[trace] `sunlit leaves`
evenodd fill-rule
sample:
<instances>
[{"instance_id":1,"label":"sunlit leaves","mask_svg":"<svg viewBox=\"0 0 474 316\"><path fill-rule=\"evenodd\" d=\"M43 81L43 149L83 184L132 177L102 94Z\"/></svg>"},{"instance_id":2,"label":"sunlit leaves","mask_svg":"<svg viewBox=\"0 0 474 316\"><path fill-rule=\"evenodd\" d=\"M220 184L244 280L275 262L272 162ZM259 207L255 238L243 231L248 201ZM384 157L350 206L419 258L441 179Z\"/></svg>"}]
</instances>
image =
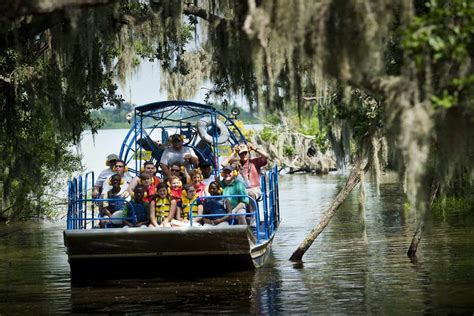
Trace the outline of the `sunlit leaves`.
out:
<instances>
[{"instance_id":1,"label":"sunlit leaves","mask_svg":"<svg viewBox=\"0 0 474 316\"><path fill-rule=\"evenodd\" d=\"M414 60L421 73L431 68L431 73L425 73L426 76L433 76L433 87L435 95L430 98L435 107L449 108L463 101L461 96L473 94L474 88L470 77L474 47L474 1L464 0L441 1L431 0L426 3L427 12L413 19L404 35L403 46L408 57ZM424 80L432 80L430 77Z\"/></svg>"}]
</instances>

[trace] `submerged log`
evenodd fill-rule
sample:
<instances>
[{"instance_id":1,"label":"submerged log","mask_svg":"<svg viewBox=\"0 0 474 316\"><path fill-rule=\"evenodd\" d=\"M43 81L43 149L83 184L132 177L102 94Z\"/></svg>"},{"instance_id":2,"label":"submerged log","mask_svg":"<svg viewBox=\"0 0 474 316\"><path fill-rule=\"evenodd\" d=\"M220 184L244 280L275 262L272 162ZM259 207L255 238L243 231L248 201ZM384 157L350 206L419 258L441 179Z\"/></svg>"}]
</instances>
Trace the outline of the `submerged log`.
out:
<instances>
[{"instance_id":1,"label":"submerged log","mask_svg":"<svg viewBox=\"0 0 474 316\"><path fill-rule=\"evenodd\" d=\"M430 198L429 203L419 223L413 236L411 243L407 252L407 256L413 259L416 257L416 253L419 244L421 240L422 234L427 217L431 210L432 206L440 185L439 181L433 180L431 188Z\"/></svg>"},{"instance_id":2,"label":"submerged log","mask_svg":"<svg viewBox=\"0 0 474 316\"><path fill-rule=\"evenodd\" d=\"M337 210L350 193L361 180L361 175L366 173L369 169L370 165L366 158L359 158L354 164L348 179L344 187L340 190L338 194L324 214L318 225L315 227L293 253L289 260L294 261L301 261L302 257L312 244L314 241L329 223L331 219L335 214Z\"/></svg>"}]
</instances>

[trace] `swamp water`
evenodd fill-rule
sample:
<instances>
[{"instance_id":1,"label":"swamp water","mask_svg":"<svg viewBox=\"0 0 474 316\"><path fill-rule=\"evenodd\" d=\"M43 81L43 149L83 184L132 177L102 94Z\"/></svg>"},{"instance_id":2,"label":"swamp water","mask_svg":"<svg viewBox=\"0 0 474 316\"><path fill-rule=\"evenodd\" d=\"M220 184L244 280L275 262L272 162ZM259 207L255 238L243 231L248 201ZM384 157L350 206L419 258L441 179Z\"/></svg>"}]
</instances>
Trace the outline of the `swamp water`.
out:
<instances>
[{"instance_id":1,"label":"swamp water","mask_svg":"<svg viewBox=\"0 0 474 316\"><path fill-rule=\"evenodd\" d=\"M62 233L66 221L51 223L40 222L0 224L0 314L101 313L193 313L312 314L341 314L368 313L383 314L460 313L473 315L474 305L474 212L463 213L454 211L433 214L426 226L416 262L411 262L405 254L413 233L416 215L403 208L402 193L394 175L384 175L379 197L370 182L366 184L365 226L363 221L364 215L358 208L358 189L347 199L331 222L303 258L304 263L294 264L287 259L316 224L344 181L344 177L337 175L319 177L308 175L285 175L280 177L280 191L282 223L273 243L273 252L266 265L260 270L201 277L130 279L71 284L67 259L64 251ZM88 169L101 170L105 156L117 147L108 144L118 144L122 136L118 136L117 142L109 140L116 134L112 131L101 131L93 143L91 137L84 137L82 148L83 152L100 151L97 157L84 156ZM170 270L174 267L142 267L146 269ZM108 267L96 267L105 271Z\"/></svg>"}]
</instances>

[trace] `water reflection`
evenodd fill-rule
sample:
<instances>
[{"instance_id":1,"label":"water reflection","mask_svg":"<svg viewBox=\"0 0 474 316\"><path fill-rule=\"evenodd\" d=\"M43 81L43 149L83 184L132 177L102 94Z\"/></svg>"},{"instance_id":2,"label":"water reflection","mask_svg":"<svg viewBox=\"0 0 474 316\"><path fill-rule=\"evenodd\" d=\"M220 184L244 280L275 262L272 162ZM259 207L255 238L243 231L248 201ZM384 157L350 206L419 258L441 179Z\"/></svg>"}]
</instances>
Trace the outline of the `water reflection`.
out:
<instances>
[{"instance_id":1,"label":"water reflection","mask_svg":"<svg viewBox=\"0 0 474 316\"><path fill-rule=\"evenodd\" d=\"M0 314L23 313L45 314L57 311L65 311L69 309L70 304L69 300L70 294L68 265L63 250L61 225L41 222L37 223L32 222L10 225L1 224L0 229L1 235L0 251L1 255L0 270Z\"/></svg>"},{"instance_id":2,"label":"water reflection","mask_svg":"<svg viewBox=\"0 0 474 316\"><path fill-rule=\"evenodd\" d=\"M208 313L217 311L224 312L251 313L251 281L255 271L236 274L229 274L224 277L198 278L194 280L174 278L156 278L152 279L109 281L96 282L88 286L73 286L72 291L72 304L71 311L75 313L95 313L99 312L116 313L161 313L165 312L180 313Z\"/></svg>"},{"instance_id":3,"label":"water reflection","mask_svg":"<svg viewBox=\"0 0 474 316\"><path fill-rule=\"evenodd\" d=\"M283 221L273 244L273 252L265 266L260 270L209 276L132 279L90 282L72 286L62 238L63 223L40 223L0 224L0 314L103 313L211 313L218 312L248 314L306 314L333 313L337 314L470 313L474 311L472 296L474 289L474 231L464 222L471 223L469 214L462 217L431 218L428 222L419 251L419 261L411 262L405 255L415 224L415 215L404 209L402 195L395 179L386 176L379 197L369 182L366 187L367 204L364 214L359 210L357 189L343 205L324 232L320 235L303 258L303 262L295 264L287 259L316 224L335 196L337 187L343 184L344 179L338 176L315 177L307 175L283 176L280 181L282 217ZM174 267L143 267L166 270Z\"/></svg>"},{"instance_id":4,"label":"water reflection","mask_svg":"<svg viewBox=\"0 0 474 316\"><path fill-rule=\"evenodd\" d=\"M281 301L282 297L282 284L283 282L279 271L275 266L275 257L271 254L266 265L255 272L252 284L252 314L274 314L278 311L283 302Z\"/></svg>"}]
</instances>

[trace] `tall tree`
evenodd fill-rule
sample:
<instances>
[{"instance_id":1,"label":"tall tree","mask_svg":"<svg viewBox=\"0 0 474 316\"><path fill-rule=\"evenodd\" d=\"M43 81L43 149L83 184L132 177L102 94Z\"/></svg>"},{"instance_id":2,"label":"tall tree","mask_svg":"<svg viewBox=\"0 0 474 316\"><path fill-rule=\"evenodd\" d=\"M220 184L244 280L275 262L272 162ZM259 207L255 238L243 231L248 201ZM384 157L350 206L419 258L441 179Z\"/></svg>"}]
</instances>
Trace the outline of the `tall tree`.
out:
<instances>
[{"instance_id":1,"label":"tall tree","mask_svg":"<svg viewBox=\"0 0 474 316\"><path fill-rule=\"evenodd\" d=\"M368 104L350 102L351 90L358 89L380 101L377 118L367 121L376 128L372 135L386 137L389 149L396 154L401 179L406 179L405 188L410 205L418 209L421 219L430 201L430 189L434 174L443 189L450 185L452 179L469 177L472 182L474 156L473 137L473 48L474 2L466 0L438 1L415 1L327 0L310 2L304 1L258 1L250 0L246 3L228 4L209 8L213 14L225 16L227 20L208 30L210 46L219 48L211 53L215 62L211 72L212 78L225 78L229 87L245 88L257 93L247 95L270 109L286 104L275 100L292 100L302 108L301 97L308 88L325 95L335 93L339 96L331 105L341 113L360 110L367 118L372 110ZM343 123L349 129L348 135L357 144L360 152L371 153L362 140L367 135L354 133L359 124L348 116L341 119L341 115L329 115L324 122L330 129ZM255 79L241 83L249 74ZM335 80L336 84L325 85L330 79Z\"/></svg>"},{"instance_id":2,"label":"tall tree","mask_svg":"<svg viewBox=\"0 0 474 316\"><path fill-rule=\"evenodd\" d=\"M0 188L2 200L1 213L11 218L30 216L32 209L41 207L45 188L53 184L61 170L72 170L79 160L72 160L68 145L78 143L82 131L86 128L96 129L99 123L91 117L91 110L101 108L106 104L118 105L122 98L116 94L116 77L123 78L129 69L135 65L142 48L151 41L163 47L173 47L180 22L174 15L182 16L180 2L157 6L134 1L123 1L119 3L106 1L38 1L19 1L5 9L1 19L0 40L0 144L2 150L0 154Z\"/></svg>"}]
</instances>

